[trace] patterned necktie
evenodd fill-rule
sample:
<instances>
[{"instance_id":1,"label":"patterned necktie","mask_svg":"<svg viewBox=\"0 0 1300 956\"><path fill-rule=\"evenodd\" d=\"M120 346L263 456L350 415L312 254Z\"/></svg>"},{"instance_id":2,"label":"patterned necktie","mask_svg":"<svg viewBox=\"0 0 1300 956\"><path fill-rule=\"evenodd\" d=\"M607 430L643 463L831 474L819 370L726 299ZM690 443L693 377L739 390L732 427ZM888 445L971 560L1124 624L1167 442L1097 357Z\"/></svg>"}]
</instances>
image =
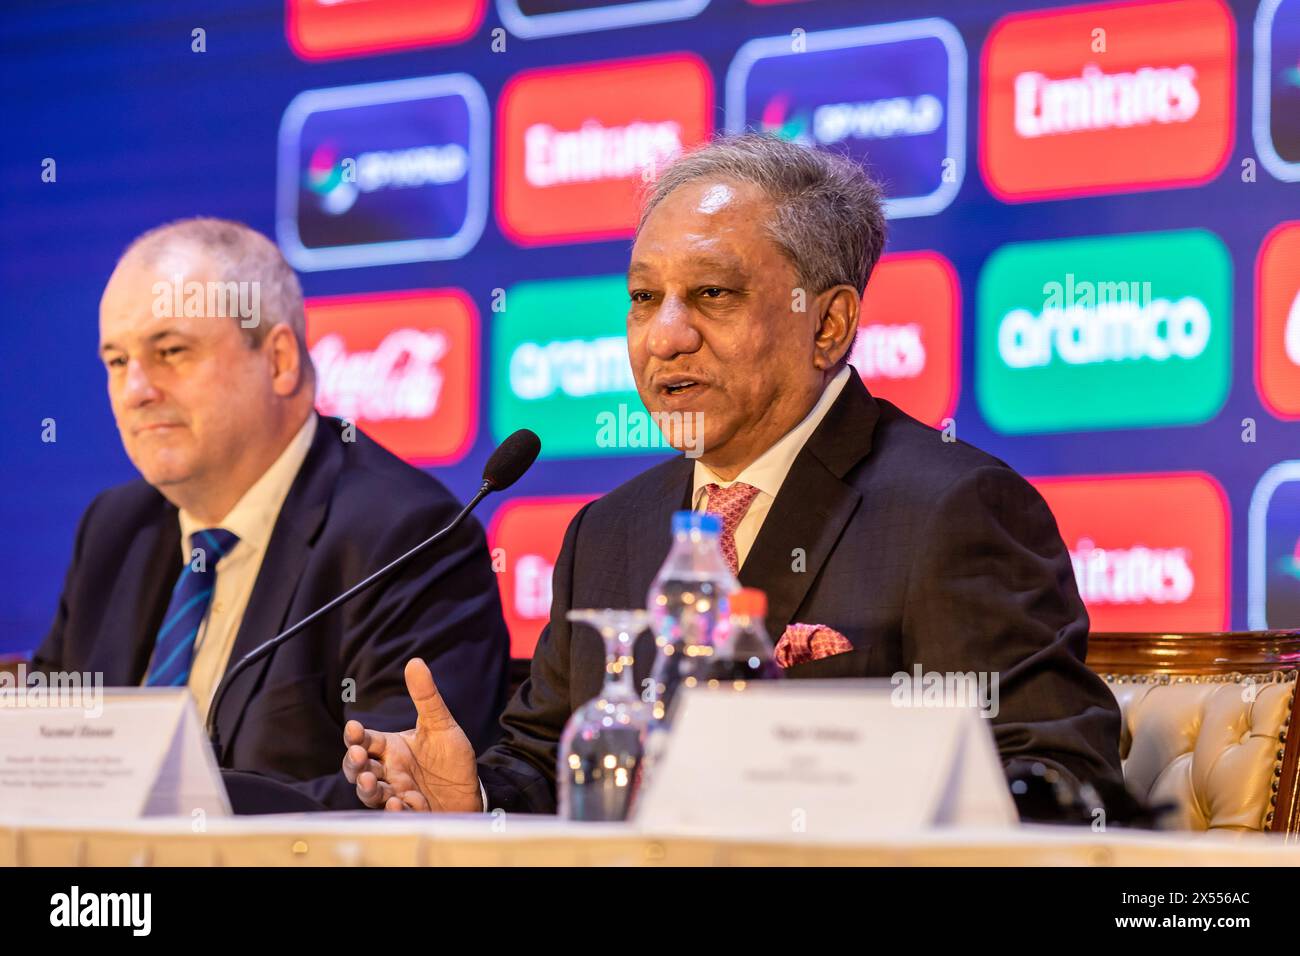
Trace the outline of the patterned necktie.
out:
<instances>
[{"instance_id":1,"label":"patterned necktie","mask_svg":"<svg viewBox=\"0 0 1300 956\"><path fill-rule=\"evenodd\" d=\"M147 686L183 686L187 683L191 668L195 640L211 600L215 584L217 562L235 546L239 539L234 533L220 528L199 530L191 536L192 558L183 568L174 588L162 626L157 634L154 651L146 682Z\"/></svg>"},{"instance_id":2,"label":"patterned necktie","mask_svg":"<svg viewBox=\"0 0 1300 956\"><path fill-rule=\"evenodd\" d=\"M720 516L724 525L720 540L721 549L733 574L738 574L738 558L735 537L735 531L755 498L759 493L759 489L746 483L738 482L724 488L713 482L706 486L708 494L707 510Z\"/></svg>"}]
</instances>

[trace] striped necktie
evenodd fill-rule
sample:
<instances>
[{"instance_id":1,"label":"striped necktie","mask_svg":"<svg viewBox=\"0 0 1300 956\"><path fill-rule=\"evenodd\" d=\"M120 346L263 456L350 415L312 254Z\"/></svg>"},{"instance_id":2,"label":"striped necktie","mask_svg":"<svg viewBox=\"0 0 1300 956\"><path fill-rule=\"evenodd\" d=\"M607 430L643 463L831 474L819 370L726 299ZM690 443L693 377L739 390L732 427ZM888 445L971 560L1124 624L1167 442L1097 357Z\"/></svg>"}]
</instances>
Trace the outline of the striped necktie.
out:
<instances>
[{"instance_id":1,"label":"striped necktie","mask_svg":"<svg viewBox=\"0 0 1300 956\"><path fill-rule=\"evenodd\" d=\"M238 535L224 529L213 528L197 531L191 537L192 556L190 561L184 566L173 590L163 623L157 635L151 663L146 681L146 686L183 686L187 683L191 668L195 640L212 598L216 577L216 565L239 541Z\"/></svg>"}]
</instances>

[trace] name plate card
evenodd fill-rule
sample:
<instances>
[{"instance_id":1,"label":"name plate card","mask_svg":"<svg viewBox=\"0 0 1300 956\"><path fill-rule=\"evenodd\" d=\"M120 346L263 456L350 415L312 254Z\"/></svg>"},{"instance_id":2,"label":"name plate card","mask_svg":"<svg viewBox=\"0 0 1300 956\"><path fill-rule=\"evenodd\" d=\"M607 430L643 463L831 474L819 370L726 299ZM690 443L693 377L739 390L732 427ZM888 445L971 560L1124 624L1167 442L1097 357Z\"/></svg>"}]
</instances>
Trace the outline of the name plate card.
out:
<instances>
[{"instance_id":1,"label":"name plate card","mask_svg":"<svg viewBox=\"0 0 1300 956\"><path fill-rule=\"evenodd\" d=\"M230 807L214 759L188 690L167 688L111 689L81 686L74 693L24 685L0 688L0 815L23 818L131 819L148 816L230 815Z\"/></svg>"},{"instance_id":2,"label":"name plate card","mask_svg":"<svg viewBox=\"0 0 1300 956\"><path fill-rule=\"evenodd\" d=\"M1010 827L1018 820L987 719L973 706L899 706L885 681L813 680L751 683L744 690L681 688L662 751L651 761L634 822L650 830L720 835L831 839L878 836L947 825Z\"/></svg>"}]
</instances>

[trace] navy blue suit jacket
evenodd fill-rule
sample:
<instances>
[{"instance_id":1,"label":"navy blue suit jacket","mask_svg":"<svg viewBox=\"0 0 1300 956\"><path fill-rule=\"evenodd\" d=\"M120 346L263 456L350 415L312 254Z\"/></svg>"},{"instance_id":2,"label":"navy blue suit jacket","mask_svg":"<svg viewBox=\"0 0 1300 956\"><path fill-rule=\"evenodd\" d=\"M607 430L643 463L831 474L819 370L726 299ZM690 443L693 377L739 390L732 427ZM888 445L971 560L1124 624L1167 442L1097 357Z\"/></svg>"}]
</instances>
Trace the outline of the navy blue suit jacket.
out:
<instances>
[{"instance_id":1,"label":"navy blue suit jacket","mask_svg":"<svg viewBox=\"0 0 1300 956\"><path fill-rule=\"evenodd\" d=\"M827 625L847 636L854 650L792 667L786 673L795 678L880 678L921 665L925 672L998 672L1000 711L991 723L1008 774L1039 760L1082 781L1120 780L1118 708L1110 690L1084 664L1089 623L1055 519L1036 490L1006 464L963 442L950 441L889 403L871 396L855 372L793 464L738 575L742 585L765 590L770 604L765 625L775 641L791 622ZM527 812L555 812L556 743L569 714L599 692L605 662L600 638L589 628L572 629L564 617L569 608L640 607L670 545L671 514L690 507L694 463L680 457L653 468L582 509L569 526L554 574L552 614L532 660L531 673L503 715L504 738L478 761L491 806ZM635 648L635 677L640 687L655 653L648 633Z\"/></svg>"},{"instance_id":2,"label":"navy blue suit jacket","mask_svg":"<svg viewBox=\"0 0 1300 956\"><path fill-rule=\"evenodd\" d=\"M482 528L471 519L454 535L363 595L330 613L234 680L219 712L218 731L224 747L223 766L302 783L295 786L326 806L345 810L363 807L341 773L343 724L354 718L375 729L398 730L413 726L416 716L402 680L405 661L417 656L426 659L452 712L478 750L499 738L498 720L507 691L509 642ZM462 506L438 480L398 459L360 432L344 442L339 420L322 417L306 458L284 502L232 650L230 664L448 523ZM33 667L45 670L100 671L107 685L138 686L142 679L180 566L178 510L143 480L100 493L83 515L54 623L34 656Z\"/></svg>"}]
</instances>

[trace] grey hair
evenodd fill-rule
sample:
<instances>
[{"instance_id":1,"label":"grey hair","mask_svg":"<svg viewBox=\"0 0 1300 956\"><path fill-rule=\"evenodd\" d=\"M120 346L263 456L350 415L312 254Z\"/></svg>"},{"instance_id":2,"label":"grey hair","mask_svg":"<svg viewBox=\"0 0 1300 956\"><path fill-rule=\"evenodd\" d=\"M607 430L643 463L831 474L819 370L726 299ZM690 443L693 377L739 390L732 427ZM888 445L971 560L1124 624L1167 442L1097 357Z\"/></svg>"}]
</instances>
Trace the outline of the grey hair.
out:
<instances>
[{"instance_id":1,"label":"grey hair","mask_svg":"<svg viewBox=\"0 0 1300 956\"><path fill-rule=\"evenodd\" d=\"M274 326L281 323L288 324L298 343L301 358L309 375L313 373L305 332L305 311L302 291L298 278L275 244L266 237L243 223L213 217L196 217L169 222L149 230L132 241L118 261L136 257L147 263L154 263L168 247L191 244L210 257L219 272L215 280L258 282L261 317L254 326L241 328L250 345L260 345Z\"/></svg>"},{"instance_id":2,"label":"grey hair","mask_svg":"<svg viewBox=\"0 0 1300 956\"><path fill-rule=\"evenodd\" d=\"M843 156L756 133L721 136L673 161L647 191L637 228L638 235L655 208L677 188L705 179L722 178L757 186L769 196L775 209L766 224L767 233L797 270L801 282L814 295L843 283L862 293L885 245L886 232L881 187L859 164Z\"/></svg>"}]
</instances>

